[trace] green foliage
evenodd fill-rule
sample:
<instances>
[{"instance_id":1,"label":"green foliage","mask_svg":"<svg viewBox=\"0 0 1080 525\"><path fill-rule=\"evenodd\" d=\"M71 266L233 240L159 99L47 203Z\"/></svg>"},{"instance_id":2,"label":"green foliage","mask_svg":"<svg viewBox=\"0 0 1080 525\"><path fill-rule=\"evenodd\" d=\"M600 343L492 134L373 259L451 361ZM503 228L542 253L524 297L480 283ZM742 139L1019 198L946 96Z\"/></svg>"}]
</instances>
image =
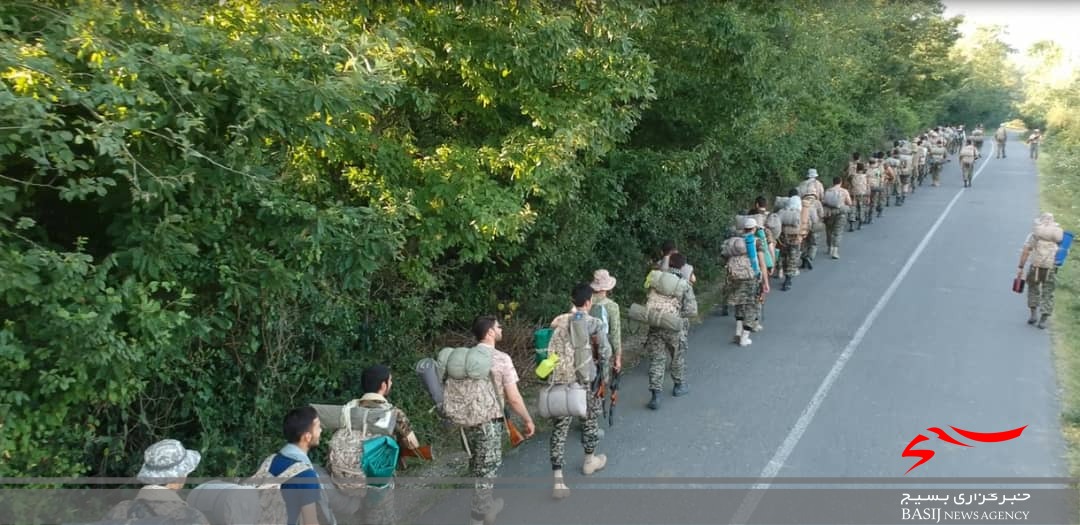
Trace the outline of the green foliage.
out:
<instances>
[{"instance_id":1,"label":"green foliage","mask_svg":"<svg viewBox=\"0 0 1080 525\"><path fill-rule=\"evenodd\" d=\"M947 55L957 33L938 3L857 2L776 4L659 2L649 8L627 1L433 3L395 2L82 2L9 2L0 7L0 367L0 475L130 474L142 446L168 435L206 451L202 473L245 474L277 444L279 417L293 404L343 401L358 394L360 367L382 360L397 370L395 398L418 422L422 433L436 431L411 368L436 335L462 326L500 302L521 302L520 317L546 320L566 307L568 288L604 266L623 282L617 293L636 297L644 268L663 239L675 239L705 279L717 273L718 248L732 213L748 206L756 194L784 191L810 167L838 173L849 154L938 122L962 66Z\"/></svg>"}]
</instances>

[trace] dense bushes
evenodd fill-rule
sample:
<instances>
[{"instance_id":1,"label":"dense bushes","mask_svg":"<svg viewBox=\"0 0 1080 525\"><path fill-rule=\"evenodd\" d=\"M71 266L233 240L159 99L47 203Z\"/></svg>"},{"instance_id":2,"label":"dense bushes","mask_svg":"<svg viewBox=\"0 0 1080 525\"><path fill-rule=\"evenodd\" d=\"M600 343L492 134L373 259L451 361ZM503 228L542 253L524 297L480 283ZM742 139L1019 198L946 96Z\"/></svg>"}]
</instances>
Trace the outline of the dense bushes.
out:
<instances>
[{"instance_id":1,"label":"dense bushes","mask_svg":"<svg viewBox=\"0 0 1080 525\"><path fill-rule=\"evenodd\" d=\"M0 454L0 476L129 472L140 446L163 436L179 437L205 451L204 473L243 473L277 441L279 415L291 404L343 400L356 391L359 366L385 360L399 370L397 398L406 408L427 409L408 370L418 356L431 353L428 340L501 303L519 302L519 317L543 320L565 307L568 286L603 265L622 278L627 295L661 239L676 238L705 277L716 271L717 245L731 214L759 193L788 187L809 167L838 171L849 153L937 121L961 63L947 57L956 29L931 2L795 4L661 2L645 10L636 2L389 3L385 2L84 2L6 3L0 9L0 298Z\"/></svg>"}]
</instances>

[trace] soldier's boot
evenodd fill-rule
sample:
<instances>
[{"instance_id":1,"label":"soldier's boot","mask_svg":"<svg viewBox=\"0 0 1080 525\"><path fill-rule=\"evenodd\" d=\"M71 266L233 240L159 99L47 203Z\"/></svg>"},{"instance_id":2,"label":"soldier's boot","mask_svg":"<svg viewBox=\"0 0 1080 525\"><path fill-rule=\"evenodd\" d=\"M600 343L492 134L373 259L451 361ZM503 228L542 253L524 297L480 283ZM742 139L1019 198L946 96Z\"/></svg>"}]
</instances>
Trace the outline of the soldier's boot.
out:
<instances>
[{"instance_id":1,"label":"soldier's boot","mask_svg":"<svg viewBox=\"0 0 1080 525\"><path fill-rule=\"evenodd\" d=\"M830 255L832 259L839 259L839 247L837 246L833 246L830 250Z\"/></svg>"},{"instance_id":2,"label":"soldier's boot","mask_svg":"<svg viewBox=\"0 0 1080 525\"><path fill-rule=\"evenodd\" d=\"M849 220L848 223L848 232L854 232L855 230L855 221L853 220Z\"/></svg>"},{"instance_id":3,"label":"soldier's boot","mask_svg":"<svg viewBox=\"0 0 1080 525\"><path fill-rule=\"evenodd\" d=\"M729 305L726 303L724 303L721 308L720 316L725 317L729 315Z\"/></svg>"},{"instance_id":4,"label":"soldier's boot","mask_svg":"<svg viewBox=\"0 0 1080 525\"><path fill-rule=\"evenodd\" d=\"M554 485L552 494L552 498L558 500L564 499L570 495L570 490L566 484L565 486L562 469L553 470L554 474Z\"/></svg>"},{"instance_id":5,"label":"soldier's boot","mask_svg":"<svg viewBox=\"0 0 1080 525\"><path fill-rule=\"evenodd\" d=\"M1037 326L1040 329L1045 329L1046 327L1046 323L1051 315L1043 313L1041 316Z\"/></svg>"},{"instance_id":6,"label":"soldier's boot","mask_svg":"<svg viewBox=\"0 0 1080 525\"><path fill-rule=\"evenodd\" d=\"M810 258L806 258L805 260L804 258L804 263L807 270L813 270L813 266L812 259Z\"/></svg>"},{"instance_id":7,"label":"soldier's boot","mask_svg":"<svg viewBox=\"0 0 1080 525\"><path fill-rule=\"evenodd\" d=\"M781 289L783 291L787 291L791 288L792 282L792 280L790 276L786 276L782 284Z\"/></svg>"},{"instance_id":8,"label":"soldier's boot","mask_svg":"<svg viewBox=\"0 0 1080 525\"><path fill-rule=\"evenodd\" d=\"M650 390L652 397L648 404L648 408L654 410L658 409L659 405L659 390Z\"/></svg>"},{"instance_id":9,"label":"soldier's boot","mask_svg":"<svg viewBox=\"0 0 1080 525\"><path fill-rule=\"evenodd\" d=\"M735 326L735 332L733 342L738 344L744 331L744 327L742 319L737 319Z\"/></svg>"},{"instance_id":10,"label":"soldier's boot","mask_svg":"<svg viewBox=\"0 0 1080 525\"><path fill-rule=\"evenodd\" d=\"M743 347L748 346L752 344L752 342L749 336L750 332L748 331L743 331L739 343L739 345Z\"/></svg>"},{"instance_id":11,"label":"soldier's boot","mask_svg":"<svg viewBox=\"0 0 1080 525\"><path fill-rule=\"evenodd\" d=\"M1030 308L1030 315L1028 321L1027 319L1027 324L1031 325L1035 325L1037 321L1036 308Z\"/></svg>"},{"instance_id":12,"label":"soldier's boot","mask_svg":"<svg viewBox=\"0 0 1080 525\"><path fill-rule=\"evenodd\" d=\"M676 397L682 396L687 394L689 390L687 386L683 383L675 383L672 394L675 398Z\"/></svg>"},{"instance_id":13,"label":"soldier's boot","mask_svg":"<svg viewBox=\"0 0 1080 525\"><path fill-rule=\"evenodd\" d=\"M602 454L586 454L582 469L583 474L590 475L604 468L607 460L606 455Z\"/></svg>"}]
</instances>

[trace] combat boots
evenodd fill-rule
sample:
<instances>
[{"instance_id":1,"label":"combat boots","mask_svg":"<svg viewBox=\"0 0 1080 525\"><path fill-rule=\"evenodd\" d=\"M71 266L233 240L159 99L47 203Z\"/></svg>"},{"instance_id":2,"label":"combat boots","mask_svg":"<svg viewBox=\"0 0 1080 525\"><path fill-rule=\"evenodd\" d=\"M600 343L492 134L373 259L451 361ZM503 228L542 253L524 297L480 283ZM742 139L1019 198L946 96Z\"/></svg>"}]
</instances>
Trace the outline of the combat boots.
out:
<instances>
[{"instance_id":1,"label":"combat boots","mask_svg":"<svg viewBox=\"0 0 1080 525\"><path fill-rule=\"evenodd\" d=\"M659 405L659 396L660 392L657 390L650 390L652 397L648 404L648 408L654 410L658 409Z\"/></svg>"},{"instance_id":2,"label":"combat boots","mask_svg":"<svg viewBox=\"0 0 1080 525\"><path fill-rule=\"evenodd\" d=\"M675 383L672 393L673 397L678 397L687 394L689 389L684 383Z\"/></svg>"},{"instance_id":3,"label":"combat boots","mask_svg":"<svg viewBox=\"0 0 1080 525\"><path fill-rule=\"evenodd\" d=\"M786 276L781 286L781 291L786 291L790 289L792 284L792 279L790 276Z\"/></svg>"},{"instance_id":4,"label":"combat boots","mask_svg":"<svg viewBox=\"0 0 1080 525\"><path fill-rule=\"evenodd\" d=\"M602 454L586 454L582 469L583 474L590 475L604 468L606 464L606 455Z\"/></svg>"},{"instance_id":5,"label":"combat boots","mask_svg":"<svg viewBox=\"0 0 1080 525\"><path fill-rule=\"evenodd\" d=\"M1031 325L1035 325L1037 321L1036 308L1030 308L1030 315L1028 321L1027 319L1027 324Z\"/></svg>"},{"instance_id":6,"label":"combat boots","mask_svg":"<svg viewBox=\"0 0 1080 525\"><path fill-rule=\"evenodd\" d=\"M839 259L839 248L836 246L834 246L830 248L830 255L832 259Z\"/></svg>"},{"instance_id":7,"label":"combat boots","mask_svg":"<svg viewBox=\"0 0 1080 525\"><path fill-rule=\"evenodd\" d=\"M1041 316L1037 326L1040 329L1045 329L1046 325L1046 323L1048 320L1050 316L1047 314L1043 313Z\"/></svg>"}]
</instances>

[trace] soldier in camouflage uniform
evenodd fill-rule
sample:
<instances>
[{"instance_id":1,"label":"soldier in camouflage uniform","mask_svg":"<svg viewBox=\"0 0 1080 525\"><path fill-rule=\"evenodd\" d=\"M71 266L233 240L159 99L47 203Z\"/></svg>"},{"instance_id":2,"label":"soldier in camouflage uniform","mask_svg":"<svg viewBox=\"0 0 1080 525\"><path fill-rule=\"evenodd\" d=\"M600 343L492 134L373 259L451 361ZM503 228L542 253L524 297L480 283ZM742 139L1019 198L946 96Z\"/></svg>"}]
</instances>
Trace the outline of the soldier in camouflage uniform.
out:
<instances>
[{"instance_id":1,"label":"soldier in camouflage uniform","mask_svg":"<svg viewBox=\"0 0 1080 525\"><path fill-rule=\"evenodd\" d=\"M799 274L799 267L801 260L801 250L803 230L809 226L805 222L800 198L796 189L792 189L789 193L788 199L783 202L783 209L778 210L782 226L779 242L784 275L784 279L781 290L786 291L792 287L792 279Z\"/></svg>"},{"instance_id":2,"label":"soldier in camouflage uniform","mask_svg":"<svg viewBox=\"0 0 1080 525\"><path fill-rule=\"evenodd\" d=\"M1025 279L1028 287L1027 302L1030 313L1028 324L1033 325L1037 324L1038 328L1043 329L1054 310L1054 294L1056 287L1056 271L1055 258L1063 237L1063 230L1050 213L1042 213L1035 221L1034 228L1025 241L1022 251L1016 276L1020 277L1024 276L1024 268L1030 257L1031 266L1029 268Z\"/></svg>"},{"instance_id":3,"label":"soldier in camouflage uniform","mask_svg":"<svg viewBox=\"0 0 1080 525\"><path fill-rule=\"evenodd\" d=\"M853 204L850 194L842 185L842 177L834 177L832 186L826 191L825 202L835 202L838 206L826 206L827 214L826 220L827 232L827 241L830 257L834 259L839 259L839 249L841 237L847 220L847 215Z\"/></svg>"},{"instance_id":4,"label":"soldier in camouflage uniform","mask_svg":"<svg viewBox=\"0 0 1080 525\"><path fill-rule=\"evenodd\" d=\"M589 314L592 307L593 288L587 283L581 283L572 290L573 309L569 313L558 316L550 325L555 329L549 348L558 355L552 381L558 384L565 384L575 382L588 385L592 383L598 388L602 380L608 375L606 371L611 358L612 351L608 338L604 321ZM582 470L586 476L604 468L607 460L606 455L594 453L600 440L599 419L603 401L591 387L587 399L587 413L582 425L582 443L585 455ZM564 482L563 469L565 461L565 447L568 433L573 417L559 417L553 419L553 428L550 444L550 457L554 478L553 498L562 499L569 495L569 489ZM574 366L577 361L575 355L583 347L594 354L593 370L575 370Z\"/></svg>"},{"instance_id":5,"label":"soldier in camouflage uniform","mask_svg":"<svg viewBox=\"0 0 1080 525\"><path fill-rule=\"evenodd\" d=\"M1005 148L1007 140L1007 131L1003 123L995 132L994 136L995 144L995 158L1007 158Z\"/></svg>"},{"instance_id":6,"label":"soldier in camouflage uniform","mask_svg":"<svg viewBox=\"0 0 1080 525\"><path fill-rule=\"evenodd\" d=\"M495 517L503 507L503 499L493 499L494 480L502 462L502 444L506 421L499 415L484 423L463 429L470 448L470 475L477 479L471 507L471 524L478 525L494 522ZM535 435L535 426L517 387L519 378L509 355L496 349L495 345L502 339L501 325L494 316L481 316L474 321L472 331L479 344L492 349L491 375L497 393L523 421L525 438Z\"/></svg>"},{"instance_id":7,"label":"soldier in camouflage uniform","mask_svg":"<svg viewBox=\"0 0 1080 525\"><path fill-rule=\"evenodd\" d=\"M810 210L809 216L811 217L808 231L804 234L802 250L802 262L801 267L812 271L818 244L818 231L824 212L821 202L824 192L824 187L818 179L817 169L810 168L805 179L798 187L801 198L803 210Z\"/></svg>"},{"instance_id":8,"label":"soldier in camouflage uniform","mask_svg":"<svg viewBox=\"0 0 1080 525\"><path fill-rule=\"evenodd\" d=\"M895 206L902 206L903 201L901 189L900 169L901 165L899 149L893 149L889 158L885 159L885 177L887 193L886 198L886 206L889 206L888 196L892 195Z\"/></svg>"},{"instance_id":9,"label":"soldier in camouflage uniform","mask_svg":"<svg viewBox=\"0 0 1080 525\"><path fill-rule=\"evenodd\" d=\"M138 492L136 499L120 502L107 512L106 521L152 520L162 523L172 523L196 525L210 525L203 513L187 504L176 492L184 487L184 480L197 467L201 460L200 452L185 449L179 441L167 438L152 445L144 453L144 463L137 476L138 480L147 485Z\"/></svg>"},{"instance_id":10,"label":"soldier in camouflage uniform","mask_svg":"<svg viewBox=\"0 0 1080 525\"><path fill-rule=\"evenodd\" d=\"M386 413L391 410L394 424L392 434L400 447L414 450L419 447L419 442L404 411L389 402L388 397L393 385L393 378L389 368L383 364L376 364L365 369L361 374L361 387L364 393L357 403L360 408ZM391 481L380 486L368 485L360 515L365 525L390 525L397 523L394 500L394 483Z\"/></svg>"},{"instance_id":11,"label":"soldier in camouflage uniform","mask_svg":"<svg viewBox=\"0 0 1080 525\"><path fill-rule=\"evenodd\" d=\"M884 192L885 188L884 179L884 169L881 163L880 152L870 159L870 165L867 174L867 179L870 190L869 203L869 207L865 223L872 223L873 213L876 209L877 217L881 217L883 210Z\"/></svg>"},{"instance_id":12,"label":"soldier in camouflage uniform","mask_svg":"<svg viewBox=\"0 0 1080 525\"><path fill-rule=\"evenodd\" d=\"M943 139L939 139L936 144L931 145L929 152L930 156L932 183L934 187L940 186L940 176L944 165L947 161L948 150Z\"/></svg>"},{"instance_id":13,"label":"soldier in camouflage uniform","mask_svg":"<svg viewBox=\"0 0 1080 525\"><path fill-rule=\"evenodd\" d=\"M735 342L741 346L749 346L752 342L749 337L751 326L759 321L762 296L770 291L764 253L768 246L755 234L758 226L754 218L744 218L741 232L725 240L721 253L727 260L726 267L732 286L728 302L734 307L736 320Z\"/></svg>"},{"instance_id":14,"label":"soldier in camouflage uniform","mask_svg":"<svg viewBox=\"0 0 1080 525\"><path fill-rule=\"evenodd\" d=\"M645 286L649 290L646 308L676 315L683 318L683 328L677 331L649 325L645 345L645 349L650 358L649 375L649 386L651 397L648 407L655 410L659 405L659 394L662 389L669 356L671 360L671 373L674 383L673 396L681 396L689 391L685 383L685 351L679 342L685 337L689 327L689 318L696 317L698 305L691 285L678 271L685 263L685 256L679 253L671 255L669 273L679 276L680 280L672 295L666 295L656 288L654 280L659 280L659 271L651 272L646 280Z\"/></svg>"}]
</instances>

